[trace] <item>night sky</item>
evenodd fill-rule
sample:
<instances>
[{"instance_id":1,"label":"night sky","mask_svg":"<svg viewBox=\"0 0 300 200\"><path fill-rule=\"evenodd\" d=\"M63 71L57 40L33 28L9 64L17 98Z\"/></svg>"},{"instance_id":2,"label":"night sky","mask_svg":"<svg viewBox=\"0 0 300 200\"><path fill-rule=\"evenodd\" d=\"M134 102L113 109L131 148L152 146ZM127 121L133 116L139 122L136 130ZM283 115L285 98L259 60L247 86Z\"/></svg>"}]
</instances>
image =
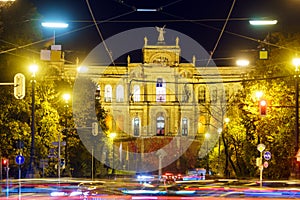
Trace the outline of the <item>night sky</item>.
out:
<instances>
[{"instance_id":1,"label":"night sky","mask_svg":"<svg viewBox=\"0 0 300 200\"><path fill-rule=\"evenodd\" d=\"M58 1L50 0L31 0L38 8L39 13L42 15L41 21L62 20L69 23L69 29L57 32L57 42L63 44L65 49L81 50L88 52L96 46L102 41L93 23L90 8L95 18L98 22L99 28L104 39L121 32L127 30L140 27L149 27L162 26L166 25L166 28L175 30L185 34L194 39L200 44L209 52L215 51L212 57L217 60L226 60L230 65L230 60L241 53L256 48L259 44L254 40L262 40L268 34L276 31L287 32L293 32L300 31L299 21L300 15L299 9L300 5L300 0L200 0L110 0L62 0ZM261 18L278 19L278 24L274 26L256 27L249 25L248 19ZM157 12L139 12L135 10L143 8L152 9L157 9ZM52 32L41 27L45 38L51 37ZM223 34L221 34L222 27L224 30Z\"/></svg>"}]
</instances>

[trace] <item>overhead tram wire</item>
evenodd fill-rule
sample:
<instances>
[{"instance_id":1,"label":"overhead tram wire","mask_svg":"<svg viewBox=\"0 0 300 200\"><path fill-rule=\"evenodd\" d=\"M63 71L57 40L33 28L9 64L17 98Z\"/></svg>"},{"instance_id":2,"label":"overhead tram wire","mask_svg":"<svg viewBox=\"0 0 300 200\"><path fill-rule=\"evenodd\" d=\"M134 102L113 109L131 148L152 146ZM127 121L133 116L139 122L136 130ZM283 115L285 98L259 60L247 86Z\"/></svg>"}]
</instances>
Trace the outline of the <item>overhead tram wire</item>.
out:
<instances>
[{"instance_id":1,"label":"overhead tram wire","mask_svg":"<svg viewBox=\"0 0 300 200\"><path fill-rule=\"evenodd\" d=\"M228 20L230 17L235 4L236 0L234 0L232 4L226 20L224 23L224 24L218 38L216 43L211 54L209 55L209 59L206 65L207 66L208 66L211 60L213 55L214 55L215 51L217 48L220 40L223 34L228 22Z\"/></svg>"},{"instance_id":2,"label":"overhead tram wire","mask_svg":"<svg viewBox=\"0 0 300 200\"><path fill-rule=\"evenodd\" d=\"M283 79L293 77L293 75L285 75L285 76L267 77L260 78L246 79L233 80L223 81L218 81L200 82L182 82L168 81L164 83L172 83L180 85L181 84L185 84L200 85L215 84L232 83L239 83L243 82L260 81L266 80L279 79ZM152 83L156 83L156 81L154 80L145 80L135 79L131 79L131 82L135 82Z\"/></svg>"},{"instance_id":3,"label":"overhead tram wire","mask_svg":"<svg viewBox=\"0 0 300 200\"><path fill-rule=\"evenodd\" d=\"M0 51L0 54L10 53L11 54L10 52L25 48L38 44L43 43L41 42L46 42L50 39L52 38L48 38L40 40L34 42L19 46L17 45L13 45L17 47ZM93 24L91 24L86 26L70 31L66 32L56 35L56 37L60 37L66 35L83 30L91 27L95 25ZM102 23L105 23L117 18L119 18L132 13L136 11L130 11L110 18L102 21ZM71 20L68 21L71 22L81 22L77 20L76 21L72 20ZM39 19L30 19L33 20L41 20ZM3 40L3 42L10 43L8 42ZM40 52L34 52L38 54ZM67 62L71 63L73 62L69 61ZM98 21L97 23L99 23Z\"/></svg>"},{"instance_id":4,"label":"overhead tram wire","mask_svg":"<svg viewBox=\"0 0 300 200\"><path fill-rule=\"evenodd\" d=\"M162 10L159 12L177 19L173 20L138 20L119 20L115 21L113 20L130 14L137 11L131 10L130 11L104 20L100 20L96 21L98 23L96 24L105 23L134 23L138 22L140 23L167 22L188 22L208 28L213 30L220 31L221 29L206 24L200 23L203 22L208 22L213 21L211 22L220 21L224 21L227 19L186 19L183 17L171 14ZM230 31L224 30L225 33L241 38L259 43L279 48L284 49L289 51L298 52L297 49L294 49L268 42L269 41L263 41L259 39L236 33ZM9 49L0 51L0 54L8 53L16 50L25 48L44 42L48 41L50 38L46 38L48 39L44 39L23 45ZM91 27L95 25L93 24L89 24L89 25L70 31L59 34L59 35L56 36L59 37L86 29ZM87 20L68 20L68 22L77 23L89 23L93 21ZM231 18L227 20L230 21L243 21L251 19L249 18ZM29 19L32 20L41 20L39 19ZM132 6L127 6L130 7Z\"/></svg>"},{"instance_id":5,"label":"overhead tram wire","mask_svg":"<svg viewBox=\"0 0 300 200\"><path fill-rule=\"evenodd\" d=\"M107 52L110 58L113 65L115 66L115 65L114 61L112 57L112 53L109 50L104 39L99 27L98 24L95 19L93 12L89 3L89 0L86 0L86 3L87 5L92 18L95 26L100 37L105 49Z\"/></svg>"},{"instance_id":6,"label":"overhead tram wire","mask_svg":"<svg viewBox=\"0 0 300 200\"><path fill-rule=\"evenodd\" d=\"M179 0L172 2L172 0L171 1L171 2L162 6L158 7L159 8L150 9L149 12L150 10L155 11L161 11L162 9L178 3L179 2L183 1L184 0ZM135 11L140 10L138 9L142 10L144 9L136 8L136 6L127 4L124 0L113 0L118 3L134 10ZM145 9L146 13L148 9Z\"/></svg>"},{"instance_id":7,"label":"overhead tram wire","mask_svg":"<svg viewBox=\"0 0 300 200\"><path fill-rule=\"evenodd\" d=\"M296 48L289 48L285 46L279 45L263 40L255 38L240 34L230 31L224 30L225 33L232 35L251 41L266 45L283 49L297 53L300 53ZM180 16L174 15L170 13L163 11L159 11L163 14L179 19L179 21L184 22L189 22L207 28L218 31L221 31L221 29L216 27L201 23L201 22L218 21L224 21L227 19L215 19L217 20L211 19L213 20L208 19L190 20ZM251 18L233 18L228 20L229 21L235 21L239 20L241 21L248 20ZM177 22L177 20L174 20L174 22ZM173 20L169 20L170 22ZM159 20L158 20L156 21L161 21Z\"/></svg>"},{"instance_id":8,"label":"overhead tram wire","mask_svg":"<svg viewBox=\"0 0 300 200\"><path fill-rule=\"evenodd\" d=\"M98 20L95 22L100 23L147 23L162 22L169 23L188 22L219 22L227 20L224 18L209 18L207 19L165 19L147 20ZM227 21L247 21L251 19L252 18L231 18ZM90 20L69 20L69 22L82 23L90 23L94 21ZM167 14L173 17L175 16L164 12L161 13ZM129 14L136 11L132 11L127 14ZM209 28L211 28L210 26ZM119 19L119 16L118 17Z\"/></svg>"},{"instance_id":9,"label":"overhead tram wire","mask_svg":"<svg viewBox=\"0 0 300 200\"><path fill-rule=\"evenodd\" d=\"M162 9L170 6L178 3L179 2L184 1L182 0L176 0L178 1L170 2L170 3L160 7L159 6L159 10L163 10Z\"/></svg>"}]
</instances>

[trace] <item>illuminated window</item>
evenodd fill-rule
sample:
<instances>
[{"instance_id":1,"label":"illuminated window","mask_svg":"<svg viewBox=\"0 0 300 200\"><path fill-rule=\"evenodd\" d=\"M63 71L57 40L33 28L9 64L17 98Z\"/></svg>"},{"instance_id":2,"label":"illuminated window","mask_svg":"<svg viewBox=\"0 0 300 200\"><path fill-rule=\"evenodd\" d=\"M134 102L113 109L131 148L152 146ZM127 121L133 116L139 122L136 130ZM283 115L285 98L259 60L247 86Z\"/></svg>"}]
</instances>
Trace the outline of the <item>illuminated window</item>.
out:
<instances>
[{"instance_id":1,"label":"illuminated window","mask_svg":"<svg viewBox=\"0 0 300 200\"><path fill-rule=\"evenodd\" d=\"M226 87L221 91L221 95L222 99L221 97L222 102L227 102L229 100L230 96L230 91L228 87Z\"/></svg>"},{"instance_id":2,"label":"illuminated window","mask_svg":"<svg viewBox=\"0 0 300 200\"><path fill-rule=\"evenodd\" d=\"M216 87L212 87L211 92L211 101L212 103L216 103L217 101L217 88Z\"/></svg>"},{"instance_id":3,"label":"illuminated window","mask_svg":"<svg viewBox=\"0 0 300 200\"><path fill-rule=\"evenodd\" d=\"M136 102L140 102L140 86L138 85L134 85L133 90L133 101Z\"/></svg>"},{"instance_id":4,"label":"illuminated window","mask_svg":"<svg viewBox=\"0 0 300 200\"><path fill-rule=\"evenodd\" d=\"M124 102L124 87L122 85L118 85L116 89L116 101L119 102Z\"/></svg>"},{"instance_id":5,"label":"illuminated window","mask_svg":"<svg viewBox=\"0 0 300 200\"><path fill-rule=\"evenodd\" d=\"M204 87L200 87L198 91L198 102L201 103L205 103L206 101L206 88Z\"/></svg>"},{"instance_id":6,"label":"illuminated window","mask_svg":"<svg viewBox=\"0 0 300 200\"><path fill-rule=\"evenodd\" d=\"M165 132L165 121L163 116L159 116L157 119L157 134L155 135L160 136L164 136Z\"/></svg>"},{"instance_id":7,"label":"illuminated window","mask_svg":"<svg viewBox=\"0 0 300 200\"><path fill-rule=\"evenodd\" d=\"M159 102L166 102L166 85L163 80L162 78L158 78L156 84L156 101Z\"/></svg>"},{"instance_id":8,"label":"illuminated window","mask_svg":"<svg viewBox=\"0 0 300 200\"><path fill-rule=\"evenodd\" d=\"M105 92L104 97L105 95L104 100L106 102L111 102L112 100L112 89L111 85L106 85L105 88Z\"/></svg>"},{"instance_id":9,"label":"illuminated window","mask_svg":"<svg viewBox=\"0 0 300 200\"><path fill-rule=\"evenodd\" d=\"M134 129L133 133L134 131L134 136L139 136L140 134L140 122L139 118L135 117L133 120L133 131Z\"/></svg>"},{"instance_id":10,"label":"illuminated window","mask_svg":"<svg viewBox=\"0 0 300 200\"><path fill-rule=\"evenodd\" d=\"M187 118L183 118L182 121L182 136L187 136L188 134L188 119Z\"/></svg>"}]
</instances>

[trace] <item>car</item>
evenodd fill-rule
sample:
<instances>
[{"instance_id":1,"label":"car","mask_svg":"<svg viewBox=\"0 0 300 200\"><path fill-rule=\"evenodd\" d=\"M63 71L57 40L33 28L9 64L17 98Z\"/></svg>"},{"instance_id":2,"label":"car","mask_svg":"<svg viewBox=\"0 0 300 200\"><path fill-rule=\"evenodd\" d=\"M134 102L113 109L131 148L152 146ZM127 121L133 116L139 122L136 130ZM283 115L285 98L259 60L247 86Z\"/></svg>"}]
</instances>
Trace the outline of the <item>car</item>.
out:
<instances>
[{"instance_id":1,"label":"car","mask_svg":"<svg viewBox=\"0 0 300 200\"><path fill-rule=\"evenodd\" d=\"M174 175L174 173L169 172L165 173L162 177L162 180L165 182L171 184L169 183L174 183L176 181L181 181L183 180L183 176L180 174Z\"/></svg>"},{"instance_id":2,"label":"car","mask_svg":"<svg viewBox=\"0 0 300 200\"><path fill-rule=\"evenodd\" d=\"M165 173L162 177L163 181L168 183L175 182L174 174L172 173Z\"/></svg>"},{"instance_id":3,"label":"car","mask_svg":"<svg viewBox=\"0 0 300 200\"><path fill-rule=\"evenodd\" d=\"M183 176L180 174L178 174L174 176L176 182L177 181L183 181Z\"/></svg>"}]
</instances>

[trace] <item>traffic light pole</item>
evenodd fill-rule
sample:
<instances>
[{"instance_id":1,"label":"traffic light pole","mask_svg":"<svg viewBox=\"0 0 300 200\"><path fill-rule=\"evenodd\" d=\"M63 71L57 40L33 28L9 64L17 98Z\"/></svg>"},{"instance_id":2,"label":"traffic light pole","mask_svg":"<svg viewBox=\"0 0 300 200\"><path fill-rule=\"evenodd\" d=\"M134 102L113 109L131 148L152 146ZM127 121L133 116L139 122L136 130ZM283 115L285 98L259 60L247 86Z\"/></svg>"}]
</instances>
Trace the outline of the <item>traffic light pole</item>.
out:
<instances>
[{"instance_id":1,"label":"traffic light pole","mask_svg":"<svg viewBox=\"0 0 300 200\"><path fill-rule=\"evenodd\" d=\"M0 167L0 181L2 181L3 177L2 172L3 168L2 167L2 159L3 159L1 155L0 156L1 160Z\"/></svg>"},{"instance_id":2,"label":"traffic light pole","mask_svg":"<svg viewBox=\"0 0 300 200\"><path fill-rule=\"evenodd\" d=\"M31 142L30 153L30 157L29 168L26 176L28 177L26 178L33 178L34 176L34 156L35 134L35 79L33 76L32 83L32 91L31 98L32 96L31 109Z\"/></svg>"},{"instance_id":3,"label":"traffic light pole","mask_svg":"<svg viewBox=\"0 0 300 200\"><path fill-rule=\"evenodd\" d=\"M60 132L58 135L58 167L57 165L58 171L58 182L60 185L61 170L61 145Z\"/></svg>"},{"instance_id":4,"label":"traffic light pole","mask_svg":"<svg viewBox=\"0 0 300 200\"><path fill-rule=\"evenodd\" d=\"M296 111L295 115L296 113L295 124L295 150L297 153L298 149L299 133L299 86L298 82L299 78L298 75L299 77L299 72L300 71L296 70L295 87L295 95L296 107Z\"/></svg>"}]
</instances>

